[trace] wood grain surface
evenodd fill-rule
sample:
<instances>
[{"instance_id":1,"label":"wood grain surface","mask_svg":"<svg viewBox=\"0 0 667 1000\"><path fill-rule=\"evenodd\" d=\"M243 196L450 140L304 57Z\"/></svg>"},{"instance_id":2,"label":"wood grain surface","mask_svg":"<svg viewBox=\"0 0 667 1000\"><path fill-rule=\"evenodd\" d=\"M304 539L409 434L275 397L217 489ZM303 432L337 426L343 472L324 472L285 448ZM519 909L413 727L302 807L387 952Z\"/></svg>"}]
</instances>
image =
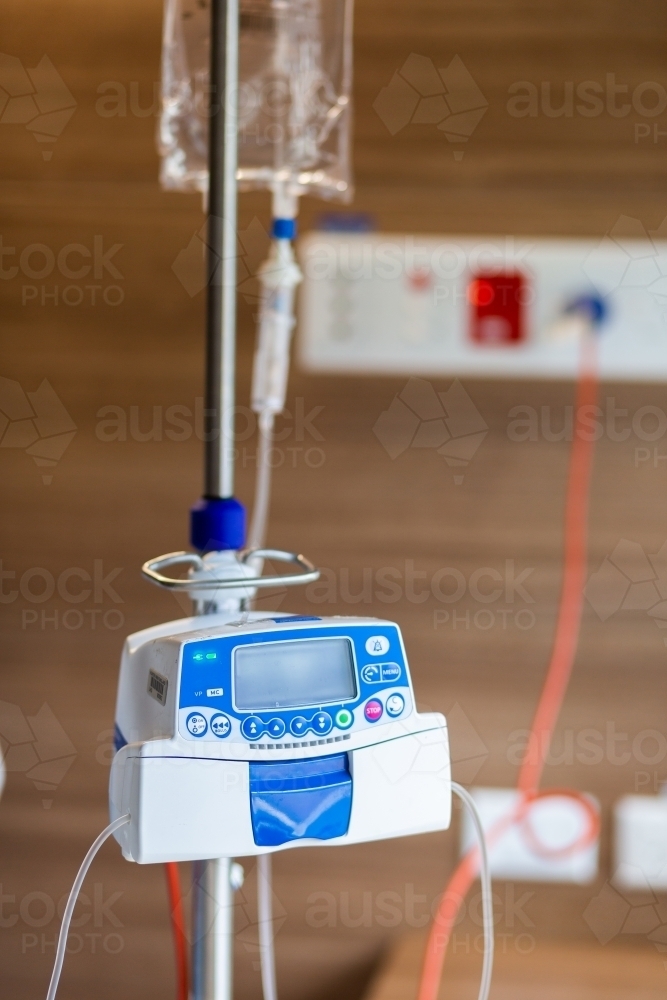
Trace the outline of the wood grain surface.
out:
<instances>
[{"instance_id":1,"label":"wood grain surface","mask_svg":"<svg viewBox=\"0 0 667 1000\"><path fill-rule=\"evenodd\" d=\"M664 995L664 963L656 953L651 956L639 950L612 946L605 952L580 945L542 942L531 949L529 945L523 943L524 953L500 948L494 963L493 996L499 1000L621 1000L655 1000ZM412 934L399 939L389 951L369 987L364 1000L414 1000L424 945L424 936ZM445 985L441 996L475 997L478 991L481 956L472 948L468 951L461 949L447 961Z\"/></svg>"},{"instance_id":2,"label":"wood grain surface","mask_svg":"<svg viewBox=\"0 0 667 1000\"><path fill-rule=\"evenodd\" d=\"M33 68L46 53L76 99L76 110L46 159L26 125L0 122L0 200L2 340L2 375L32 393L47 379L76 426L75 437L55 468L38 467L23 448L0 448L2 484L2 702L13 766L0 808L1 877L0 956L1 995L19 1000L45 995L58 924L55 913L93 836L104 826L118 660L124 634L183 613L175 600L142 582L138 567L148 557L187 546L187 509L200 492L202 451L195 420L202 391L203 294L188 292L171 267L204 223L199 198L159 192L151 101L159 70L161 8L158 1L6 0L0 15L3 52ZM324 588L275 596L272 606L286 610L393 617L402 625L420 705L448 713L458 780L508 786L516 777L517 732L528 726L549 655L560 583L563 499L568 443L545 438L518 444L507 435L512 407L531 406L560 428L573 391L567 384L466 381L466 388L490 429L460 486L435 452L412 449L392 462L372 430L406 380L314 377L293 372L276 464L270 543L303 551L326 570ZM355 69L355 209L373 213L380 228L393 231L604 235L623 214L654 230L667 214L665 136L635 141L635 125L664 128L665 115L514 117L507 112L508 91L514 82L550 83L554 107L567 82L614 80L633 91L647 80L667 86L664 62L665 9L656 1L414 0L358 0ZM664 732L666 684L664 636L645 612L621 611L604 621L587 605L578 660L544 783L586 789L603 803L601 878L590 887L499 884L500 931L513 950L519 935L560 942L556 966L568 965L575 943L578 967L594 978L610 959L586 914L611 875L610 810L619 794L656 791L667 770L661 747L646 731ZM275 860L279 981L282 1000L317 1000L360 996L388 942L422 926L457 856L458 814L451 834L335 850L288 851ZM174 981L164 877L160 868L131 866L108 844L90 875L60 995L74 999L172 998ZM591 510L591 570L624 538L655 554L667 539L665 436L649 441L633 432L624 441L605 436L598 442ZM374 100L413 51L444 67L459 54L490 104L459 159L437 128L409 124L393 137L373 110ZM237 912L237 990L239 1000L260 997L252 861ZM667 923L664 901L638 897L639 914L615 934L630 962L654 965L661 955L647 935ZM266 248L267 198L252 194L241 198L240 225L248 269L256 268ZM664 386L603 386L603 406L626 410L626 426L643 406L667 410ZM239 294L239 403L247 407L256 289L250 281ZM488 567L501 576L503 593L487 602L490 576L451 604L428 588L440 570L466 581ZM251 500L256 439L245 408L239 416L238 496ZM110 80L126 90L127 114L101 117L98 89ZM51 789L27 776L40 752L44 760L73 758ZM474 905L460 929L461 950L479 932ZM606 996L641 997L619 974ZM322 205L306 198L302 226L311 226ZM70 276L97 250L97 273ZM104 422L115 417L127 423L120 440ZM522 963L532 993L539 962ZM506 582L524 572L525 597ZM60 258L73 243L91 255ZM399 582L399 601L386 589L386 578ZM596 753L581 753L582 740L594 738ZM39 276L51 253L56 263L49 275ZM80 570L97 581L88 594Z\"/></svg>"}]
</instances>

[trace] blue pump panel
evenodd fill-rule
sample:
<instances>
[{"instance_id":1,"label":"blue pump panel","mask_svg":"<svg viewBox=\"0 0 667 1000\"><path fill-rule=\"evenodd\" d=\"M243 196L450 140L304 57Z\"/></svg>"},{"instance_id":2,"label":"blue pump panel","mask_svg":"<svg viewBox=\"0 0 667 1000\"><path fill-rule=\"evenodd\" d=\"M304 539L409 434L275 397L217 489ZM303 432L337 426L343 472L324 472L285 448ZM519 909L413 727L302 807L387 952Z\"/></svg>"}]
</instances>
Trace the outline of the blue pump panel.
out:
<instances>
[{"instance_id":1,"label":"blue pump panel","mask_svg":"<svg viewBox=\"0 0 667 1000\"><path fill-rule=\"evenodd\" d=\"M250 763L250 791L252 824L255 845L273 847L292 841L310 838L326 841L347 834L350 819L352 799L352 784L347 753L297 761Z\"/></svg>"},{"instance_id":2,"label":"blue pump panel","mask_svg":"<svg viewBox=\"0 0 667 1000\"><path fill-rule=\"evenodd\" d=\"M178 735L189 742L238 743L254 749L302 748L345 741L353 735L406 719L413 710L408 667L398 626L389 622L358 622L338 618L322 619L311 616L285 616L247 624L238 630L231 628L222 634L195 638L183 645L178 704Z\"/></svg>"}]
</instances>

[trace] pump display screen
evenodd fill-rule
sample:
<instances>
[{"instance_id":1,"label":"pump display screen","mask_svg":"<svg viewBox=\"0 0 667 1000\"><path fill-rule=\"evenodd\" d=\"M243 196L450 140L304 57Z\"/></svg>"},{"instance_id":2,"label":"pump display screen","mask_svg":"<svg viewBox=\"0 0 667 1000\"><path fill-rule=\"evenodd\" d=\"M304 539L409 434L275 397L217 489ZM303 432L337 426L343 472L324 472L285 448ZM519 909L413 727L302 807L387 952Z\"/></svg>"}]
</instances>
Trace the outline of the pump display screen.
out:
<instances>
[{"instance_id":1,"label":"pump display screen","mask_svg":"<svg viewBox=\"0 0 667 1000\"><path fill-rule=\"evenodd\" d=\"M354 700L357 695L352 646L349 638L333 637L313 640L301 640L255 644L237 647L234 653L234 677L235 705L238 710L263 710L304 706L317 706Z\"/></svg>"}]
</instances>

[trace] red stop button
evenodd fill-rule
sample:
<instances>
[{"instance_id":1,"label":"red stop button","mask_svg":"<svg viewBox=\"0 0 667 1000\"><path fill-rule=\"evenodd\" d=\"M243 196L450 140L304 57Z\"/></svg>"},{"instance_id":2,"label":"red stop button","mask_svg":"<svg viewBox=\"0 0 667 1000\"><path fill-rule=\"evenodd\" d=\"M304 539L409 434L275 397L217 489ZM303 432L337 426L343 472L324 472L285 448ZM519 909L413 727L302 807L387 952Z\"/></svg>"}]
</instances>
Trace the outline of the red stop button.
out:
<instances>
[{"instance_id":1,"label":"red stop button","mask_svg":"<svg viewBox=\"0 0 667 1000\"><path fill-rule=\"evenodd\" d=\"M370 699L366 704L364 710L364 714L367 721L371 722L375 722L379 720L383 713L383 707L382 702L377 699Z\"/></svg>"}]
</instances>

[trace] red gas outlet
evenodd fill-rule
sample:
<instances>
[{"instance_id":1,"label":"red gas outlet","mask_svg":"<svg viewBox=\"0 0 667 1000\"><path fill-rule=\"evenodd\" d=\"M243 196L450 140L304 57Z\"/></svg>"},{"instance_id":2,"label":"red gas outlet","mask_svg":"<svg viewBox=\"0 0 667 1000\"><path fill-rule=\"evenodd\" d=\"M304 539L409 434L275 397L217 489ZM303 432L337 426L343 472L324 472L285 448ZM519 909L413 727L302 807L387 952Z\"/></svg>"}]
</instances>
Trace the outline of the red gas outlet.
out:
<instances>
[{"instance_id":1,"label":"red gas outlet","mask_svg":"<svg viewBox=\"0 0 667 1000\"><path fill-rule=\"evenodd\" d=\"M525 306L528 287L525 277L519 273L489 273L478 273L469 283L467 294L471 309L470 318L470 335L473 342L491 346L522 343L526 338Z\"/></svg>"}]
</instances>

